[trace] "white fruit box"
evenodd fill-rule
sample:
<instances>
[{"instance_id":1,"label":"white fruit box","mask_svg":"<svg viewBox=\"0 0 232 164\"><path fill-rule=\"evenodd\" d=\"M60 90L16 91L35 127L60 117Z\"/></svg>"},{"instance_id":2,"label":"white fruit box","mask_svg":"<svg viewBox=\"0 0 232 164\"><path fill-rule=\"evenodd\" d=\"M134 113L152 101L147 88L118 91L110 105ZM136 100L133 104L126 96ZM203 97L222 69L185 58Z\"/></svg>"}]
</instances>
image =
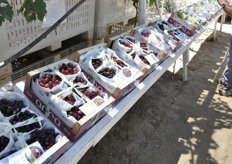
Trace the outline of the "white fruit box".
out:
<instances>
[{"instance_id":1,"label":"white fruit box","mask_svg":"<svg viewBox=\"0 0 232 164\"><path fill-rule=\"evenodd\" d=\"M161 19L157 19L152 21L149 23L149 26L151 26L155 28L161 33L162 33L167 36L169 37L167 38L172 38L172 41L173 39L176 45L175 49L176 49L181 46L182 42L184 42L187 38L187 36L182 32L172 25L166 21Z\"/></svg>"},{"instance_id":2,"label":"white fruit box","mask_svg":"<svg viewBox=\"0 0 232 164\"><path fill-rule=\"evenodd\" d=\"M147 23L146 25L139 26L131 30L130 33L132 36L140 42L140 46L150 50L153 51L161 62L169 55L172 51L171 47L167 44L165 39L163 35L162 35L157 31L153 31L151 27L148 27Z\"/></svg>"},{"instance_id":3,"label":"white fruit box","mask_svg":"<svg viewBox=\"0 0 232 164\"><path fill-rule=\"evenodd\" d=\"M76 91L73 86L68 86L69 82L67 83L64 82L60 88L56 91L51 92L47 92L47 88L44 90L36 80L42 72L53 71L51 72L57 73L58 70L56 68L59 64L69 62L69 60L65 59L58 62L33 71L29 72L26 78L26 83L24 93L44 115L46 117L54 123L57 127L60 130L72 141L76 140L84 133L90 128L91 128L96 121L106 114L111 105L115 99L111 96L106 97L103 98L99 96L87 101L85 98L81 97L81 94ZM70 104L65 98L70 96L74 97L74 104ZM81 111L81 117L77 119L76 113L75 116L70 112L78 112ZM61 79L66 79L63 81L68 81L65 76L61 76ZM56 75L60 75L59 73Z\"/></svg>"},{"instance_id":4,"label":"white fruit box","mask_svg":"<svg viewBox=\"0 0 232 164\"><path fill-rule=\"evenodd\" d=\"M27 140L24 139L24 136L30 136L36 130L41 130L46 128L54 130L57 135L53 145L48 147L44 148L44 152L37 156L35 161L39 163L52 163L62 155L68 148L68 144L66 137L62 136L58 130L53 126L44 120L39 114L36 108L30 104L28 102L25 96L16 92L0 92L1 103L5 104L6 102L5 100L16 103L15 100L22 101L25 107L18 111L19 107L14 109L15 113L8 117L7 113L4 112L0 114L0 136L5 136L10 139L10 140L7 146L4 150L0 152L0 163L12 163L19 160L25 160L25 155L21 153L21 149L25 149L28 145ZM34 126L35 129L29 130L27 125L31 125L35 123L39 123L40 127ZM22 121L22 120L18 118L26 117L29 116L26 120ZM25 116L26 113L30 115ZM54 141L50 141L50 143L52 142ZM45 146L44 144L43 142L43 146ZM45 145L48 146L48 144Z\"/></svg>"},{"instance_id":5,"label":"white fruit box","mask_svg":"<svg viewBox=\"0 0 232 164\"><path fill-rule=\"evenodd\" d=\"M114 51L108 48L103 44L99 44L99 45L86 49L79 51L80 57L79 63L82 69L98 83L106 89L114 96L118 99L125 96L127 94L133 89L135 88L139 81L138 80L142 75L143 77L143 73L134 67L131 66L127 63L119 58Z\"/></svg>"},{"instance_id":6,"label":"white fruit box","mask_svg":"<svg viewBox=\"0 0 232 164\"><path fill-rule=\"evenodd\" d=\"M182 10L177 11L172 13L170 17L168 18L168 22L172 24L183 32L190 37L193 36L197 29L201 27L201 25L204 25L207 21L208 20L218 12L219 12L221 8L216 1L212 0L213 1L201 1L190 6Z\"/></svg>"},{"instance_id":7,"label":"white fruit box","mask_svg":"<svg viewBox=\"0 0 232 164\"><path fill-rule=\"evenodd\" d=\"M179 29L183 32L188 36L190 37L193 36L196 31L199 27L199 23L193 18L190 20L188 20L189 18L188 14L187 14L183 12L173 12L169 18L168 17L168 22L170 23Z\"/></svg>"},{"instance_id":8,"label":"white fruit box","mask_svg":"<svg viewBox=\"0 0 232 164\"><path fill-rule=\"evenodd\" d=\"M144 50L144 49L140 47L140 42L137 41L134 37L129 34L125 34L124 36L116 36L109 39L107 43L107 47L108 47L115 51L117 55L118 56L124 61L131 65L131 66L135 67L139 70L144 73L144 77L151 73L158 65L159 63L159 59L154 55L152 51Z\"/></svg>"}]
</instances>

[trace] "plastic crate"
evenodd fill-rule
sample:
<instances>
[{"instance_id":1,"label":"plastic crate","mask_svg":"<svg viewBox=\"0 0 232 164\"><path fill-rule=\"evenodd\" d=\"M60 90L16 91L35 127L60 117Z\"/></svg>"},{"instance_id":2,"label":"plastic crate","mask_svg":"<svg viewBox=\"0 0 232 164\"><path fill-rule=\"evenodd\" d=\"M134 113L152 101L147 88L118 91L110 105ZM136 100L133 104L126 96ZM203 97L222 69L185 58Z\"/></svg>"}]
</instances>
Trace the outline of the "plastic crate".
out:
<instances>
[{"instance_id":1,"label":"plastic crate","mask_svg":"<svg viewBox=\"0 0 232 164\"><path fill-rule=\"evenodd\" d=\"M136 11L134 6L133 5L133 1L131 0L96 0L96 25L95 29L96 33L96 39L98 39L99 40L104 38L107 34L107 28L115 24L123 22L125 24L127 24L127 21L130 19L134 18L136 15Z\"/></svg>"},{"instance_id":2,"label":"plastic crate","mask_svg":"<svg viewBox=\"0 0 232 164\"><path fill-rule=\"evenodd\" d=\"M27 54L47 47L53 50L61 47L61 43L62 41L80 34L86 33L87 31L87 36L86 36L89 40L93 40L94 23L95 0L87 0L63 22L44 39L26 53ZM24 17L20 14L11 22L5 22L0 29L0 48L1 56L0 61L3 61L14 55L16 53L29 44L49 28L50 27L44 27L41 21L36 21L29 23L27 23ZM76 3L81 0L65 0L64 5L64 9L66 12L73 7ZM15 14L22 4L23 0L16 0L12 1L8 0L15 8Z\"/></svg>"}]
</instances>

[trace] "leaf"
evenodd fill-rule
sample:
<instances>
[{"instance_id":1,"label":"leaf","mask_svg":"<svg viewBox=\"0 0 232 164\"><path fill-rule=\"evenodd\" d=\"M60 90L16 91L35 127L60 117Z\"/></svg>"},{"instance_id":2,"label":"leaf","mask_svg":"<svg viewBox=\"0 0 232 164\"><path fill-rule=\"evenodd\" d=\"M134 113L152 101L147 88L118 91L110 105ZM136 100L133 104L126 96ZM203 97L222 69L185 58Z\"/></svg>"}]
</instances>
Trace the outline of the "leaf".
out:
<instances>
[{"instance_id":1,"label":"leaf","mask_svg":"<svg viewBox=\"0 0 232 164\"><path fill-rule=\"evenodd\" d=\"M31 21L36 20L36 14L32 11L34 10L29 9L25 10L24 14L23 12L24 16L28 22L33 22Z\"/></svg>"},{"instance_id":2,"label":"leaf","mask_svg":"<svg viewBox=\"0 0 232 164\"><path fill-rule=\"evenodd\" d=\"M21 7L20 6L19 12L22 12L27 21L30 22L35 20L38 19L42 22L47 12L46 9L46 2L45 4L44 0L25 0Z\"/></svg>"},{"instance_id":3,"label":"leaf","mask_svg":"<svg viewBox=\"0 0 232 164\"><path fill-rule=\"evenodd\" d=\"M9 4L7 0L0 0L0 5L2 3Z\"/></svg>"},{"instance_id":4,"label":"leaf","mask_svg":"<svg viewBox=\"0 0 232 164\"><path fill-rule=\"evenodd\" d=\"M156 0L149 0L150 6L152 6L155 2L156 4Z\"/></svg>"},{"instance_id":5,"label":"leaf","mask_svg":"<svg viewBox=\"0 0 232 164\"><path fill-rule=\"evenodd\" d=\"M24 12L22 11L26 8L26 4L27 5L30 3L29 0L25 0L21 7L20 8L18 12L21 13L19 12Z\"/></svg>"},{"instance_id":6,"label":"leaf","mask_svg":"<svg viewBox=\"0 0 232 164\"><path fill-rule=\"evenodd\" d=\"M2 26L2 24L5 20L4 17L0 16L0 26Z\"/></svg>"},{"instance_id":7,"label":"leaf","mask_svg":"<svg viewBox=\"0 0 232 164\"><path fill-rule=\"evenodd\" d=\"M35 1L33 5L34 10L36 13L37 14L37 18L41 21L43 21L44 18L47 12L46 9L46 3L42 0L35 0Z\"/></svg>"},{"instance_id":8,"label":"leaf","mask_svg":"<svg viewBox=\"0 0 232 164\"><path fill-rule=\"evenodd\" d=\"M1 3L0 8L0 16L1 16L5 19L10 20L8 21L12 21L13 15L14 14L13 11L13 7L5 0L0 0L0 5Z\"/></svg>"}]
</instances>

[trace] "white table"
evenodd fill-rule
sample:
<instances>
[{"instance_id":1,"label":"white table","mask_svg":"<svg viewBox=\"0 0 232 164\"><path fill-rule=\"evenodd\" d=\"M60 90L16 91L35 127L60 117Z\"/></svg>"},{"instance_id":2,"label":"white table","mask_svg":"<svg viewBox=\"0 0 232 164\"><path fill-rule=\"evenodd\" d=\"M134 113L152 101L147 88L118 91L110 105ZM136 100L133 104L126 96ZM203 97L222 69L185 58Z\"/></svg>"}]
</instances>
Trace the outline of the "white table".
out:
<instances>
[{"instance_id":1,"label":"white table","mask_svg":"<svg viewBox=\"0 0 232 164\"><path fill-rule=\"evenodd\" d=\"M188 39L177 51L168 58L141 83L129 94L118 103L115 107L111 109L109 113L104 117L93 127L79 140L59 159L56 162L56 164L73 163L78 162L87 151L91 147L96 145L108 132L122 117L138 100L163 74L183 53L183 80L186 81L187 79L187 65L189 61L189 54L188 49L192 42L196 40L205 30L209 24L217 20L220 16L225 12L221 11L195 34L192 38ZM216 26L214 30L216 31Z\"/></svg>"},{"instance_id":2,"label":"white table","mask_svg":"<svg viewBox=\"0 0 232 164\"><path fill-rule=\"evenodd\" d=\"M70 148L54 163L57 164L65 164L69 163L71 164L76 163L80 160L90 147L95 146L108 132L122 117L140 98L163 74L182 54L183 56L183 80L186 81L187 79L187 67L189 60L189 48L192 42L196 40L206 29L209 24L217 20L224 12L220 11L215 17L209 21L199 30L197 32L194 36L185 41L181 47L173 54L169 57L148 76L129 94L119 102L118 102L116 106L111 109L108 114L104 117L86 133L75 143L69 143ZM22 90L23 86L22 82L15 86ZM214 30L216 31L216 25Z\"/></svg>"}]
</instances>

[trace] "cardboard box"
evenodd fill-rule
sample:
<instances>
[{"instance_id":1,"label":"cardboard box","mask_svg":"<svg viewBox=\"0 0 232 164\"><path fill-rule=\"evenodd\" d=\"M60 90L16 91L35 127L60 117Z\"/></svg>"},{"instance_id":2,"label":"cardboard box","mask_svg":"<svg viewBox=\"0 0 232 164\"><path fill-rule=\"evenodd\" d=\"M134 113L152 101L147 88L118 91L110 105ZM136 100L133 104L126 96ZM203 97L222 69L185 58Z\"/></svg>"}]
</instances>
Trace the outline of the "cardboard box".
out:
<instances>
[{"instance_id":1,"label":"cardboard box","mask_svg":"<svg viewBox=\"0 0 232 164\"><path fill-rule=\"evenodd\" d=\"M122 67L118 64L112 59L120 60L120 58L116 55L114 51L108 48L101 44L100 45L89 48L82 50L79 51L80 57L79 63L84 72L93 78L95 82L102 86L116 98L119 99L125 96L126 95L137 86L139 81L138 80L143 74L142 72L123 61L123 62L126 66ZM112 71L112 77L107 77L99 73L102 71L106 69ZM100 60L102 63L99 67L95 69L93 65L94 60Z\"/></svg>"},{"instance_id":2,"label":"cardboard box","mask_svg":"<svg viewBox=\"0 0 232 164\"><path fill-rule=\"evenodd\" d=\"M166 43L163 37L160 33L153 31L152 30L148 25L141 25L143 26L139 26L131 30L130 34L134 37L140 42L140 46L143 47L145 47L154 52L160 61L159 63L160 63L171 53L172 53L171 47ZM145 37L140 34L143 33L143 28L146 32L150 33L150 36Z\"/></svg>"},{"instance_id":3,"label":"cardboard box","mask_svg":"<svg viewBox=\"0 0 232 164\"><path fill-rule=\"evenodd\" d=\"M158 31L166 36L167 36L167 40L169 38L174 42L176 46L174 48L173 46L174 50L175 50L181 46L183 41L184 42L187 38L187 36L182 32L172 25L166 21L160 19L156 19L156 20L150 22L148 25L153 27L157 29L157 31Z\"/></svg>"},{"instance_id":4,"label":"cardboard box","mask_svg":"<svg viewBox=\"0 0 232 164\"><path fill-rule=\"evenodd\" d=\"M193 36L199 27L198 25L191 24L190 22L184 19L179 18L177 14L178 13L174 13L174 11L168 19L169 24L170 23L179 29L188 36L190 37Z\"/></svg>"},{"instance_id":5,"label":"cardboard box","mask_svg":"<svg viewBox=\"0 0 232 164\"><path fill-rule=\"evenodd\" d=\"M146 51L146 54L140 46L140 43L132 36L128 34L124 36L118 36L110 38L109 39L107 43L107 47L113 49L120 58L124 61L125 61L132 66L133 66L139 70L145 74L140 78L139 79L140 82L156 68L159 64L159 59L156 57L154 55L151 51ZM113 47L114 42L116 42L120 39L126 39L127 37L131 37L136 40L136 44L133 44L132 42L133 48L133 52L135 56L134 59L128 55L132 55L126 52L121 48ZM139 57L139 55L143 56L149 63L150 64L145 64Z\"/></svg>"},{"instance_id":6,"label":"cardboard box","mask_svg":"<svg viewBox=\"0 0 232 164\"><path fill-rule=\"evenodd\" d=\"M97 100L97 98L91 101L87 101L82 105L80 106L80 110L86 115L78 121L73 117L65 115L66 111L62 108L62 110L58 108L61 107L68 106L64 100L62 106L58 106L58 103L55 103L54 96L61 96L62 92L66 92L64 90L70 91L66 84L63 86L64 88L62 91L54 94L43 91L41 87L39 87L35 80L41 72L45 72L51 69L57 63L55 63L48 66L29 72L26 78L26 82L24 90L24 93L28 98L44 115L46 117L60 130L65 134L70 141L75 141L84 133L90 128L91 128L96 121L101 118L99 116L105 108L109 108L115 100L112 96L109 95L108 99L104 100L100 98ZM58 62L58 63L67 62L67 59ZM62 99L61 101L57 101L62 104ZM102 101L99 103L99 99ZM102 113L106 114L105 112ZM72 88L71 91L72 93Z\"/></svg>"}]
</instances>

